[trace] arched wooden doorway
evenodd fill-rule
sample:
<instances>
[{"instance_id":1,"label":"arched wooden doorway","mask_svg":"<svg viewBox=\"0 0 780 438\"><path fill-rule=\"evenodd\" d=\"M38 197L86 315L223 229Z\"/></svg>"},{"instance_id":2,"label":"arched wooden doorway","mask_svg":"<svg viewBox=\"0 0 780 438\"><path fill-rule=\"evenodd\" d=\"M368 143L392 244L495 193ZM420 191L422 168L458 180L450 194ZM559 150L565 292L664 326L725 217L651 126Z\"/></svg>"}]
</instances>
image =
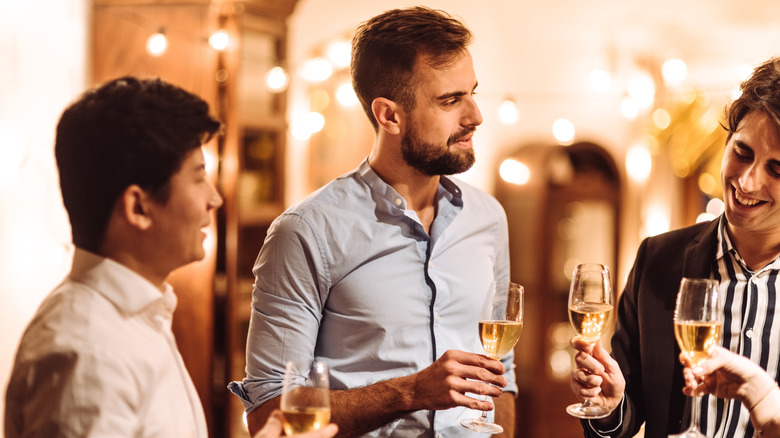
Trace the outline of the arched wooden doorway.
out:
<instances>
[{"instance_id":1,"label":"arched wooden doorway","mask_svg":"<svg viewBox=\"0 0 780 438\"><path fill-rule=\"evenodd\" d=\"M514 160L508 168L519 169L515 184L500 178L495 193L508 215L512 280L523 284L526 290L526 299L524 331L516 349L517 374L520 391L517 402L517 436L550 437L582 436L579 419L568 416L564 408L577 400L569 389L569 378L574 356L568 342L573 333L568 321L567 302L571 273L575 264L587 262L603 263L611 267L614 282L618 251L618 227L620 195L620 178L614 161L606 150L593 143L581 142L570 146L548 145L530 145L521 148L505 159ZM512 175L505 175L506 179L512 180Z\"/></svg>"}]
</instances>

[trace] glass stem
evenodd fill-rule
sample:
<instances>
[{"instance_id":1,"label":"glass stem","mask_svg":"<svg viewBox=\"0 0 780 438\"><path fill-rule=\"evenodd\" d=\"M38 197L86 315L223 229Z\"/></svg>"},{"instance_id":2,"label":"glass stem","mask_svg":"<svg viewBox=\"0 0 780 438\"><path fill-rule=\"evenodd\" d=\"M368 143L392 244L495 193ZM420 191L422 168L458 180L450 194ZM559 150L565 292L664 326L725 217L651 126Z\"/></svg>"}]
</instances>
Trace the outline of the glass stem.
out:
<instances>
[{"instance_id":1,"label":"glass stem","mask_svg":"<svg viewBox=\"0 0 780 438\"><path fill-rule=\"evenodd\" d=\"M698 431L698 428L700 416L700 403L701 397L693 397L692 400L691 412L691 416L689 430Z\"/></svg>"},{"instance_id":2,"label":"glass stem","mask_svg":"<svg viewBox=\"0 0 780 438\"><path fill-rule=\"evenodd\" d=\"M488 422L487 413L487 411L482 411L481 417L484 422ZM490 396L486 395L485 397L485 401L489 401L490 400Z\"/></svg>"}]
</instances>

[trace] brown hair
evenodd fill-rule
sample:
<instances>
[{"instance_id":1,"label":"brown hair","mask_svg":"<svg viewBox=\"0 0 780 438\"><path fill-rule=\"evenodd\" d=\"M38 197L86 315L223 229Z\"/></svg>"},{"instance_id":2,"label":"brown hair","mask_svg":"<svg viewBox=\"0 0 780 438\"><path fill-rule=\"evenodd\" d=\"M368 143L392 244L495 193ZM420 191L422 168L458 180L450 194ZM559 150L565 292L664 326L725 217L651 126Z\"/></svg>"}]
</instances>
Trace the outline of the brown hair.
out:
<instances>
[{"instance_id":1,"label":"brown hair","mask_svg":"<svg viewBox=\"0 0 780 438\"><path fill-rule=\"evenodd\" d=\"M418 6L413 8L391 10L374 17L360 25L352 41L351 75L354 89L369 119L377 131L378 125L373 115L371 106L374 99L382 97L395 101L408 111L414 108L414 91L413 71L416 60L421 53L431 56L428 61L433 68L443 68L453 63L472 41L472 35L462 22L443 11Z\"/></svg>"},{"instance_id":2,"label":"brown hair","mask_svg":"<svg viewBox=\"0 0 780 438\"><path fill-rule=\"evenodd\" d=\"M723 127L728 131L727 141L736 130L742 119L750 112L756 110L763 111L772 118L780 128L780 57L775 57L760 65L754 70L750 77L740 85L741 95L726 108L725 117L727 125Z\"/></svg>"}]
</instances>

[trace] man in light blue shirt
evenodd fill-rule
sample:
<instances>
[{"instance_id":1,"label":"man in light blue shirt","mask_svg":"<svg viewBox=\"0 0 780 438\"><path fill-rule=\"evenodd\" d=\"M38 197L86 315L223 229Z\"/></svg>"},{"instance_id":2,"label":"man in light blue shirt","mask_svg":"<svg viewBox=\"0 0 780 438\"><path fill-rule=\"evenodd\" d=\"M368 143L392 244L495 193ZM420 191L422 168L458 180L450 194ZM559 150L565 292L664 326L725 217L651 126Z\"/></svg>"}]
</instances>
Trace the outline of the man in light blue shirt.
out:
<instances>
[{"instance_id":1,"label":"man in light blue shirt","mask_svg":"<svg viewBox=\"0 0 780 438\"><path fill-rule=\"evenodd\" d=\"M279 403L286 360L299 359L326 361L330 368L332 420L346 436L482 436L460 426L460 420L494 408L485 396L496 398L496 420L513 436L515 379L512 353L498 361L485 357L478 336L479 310L491 286L505 291L510 278L506 215L494 197L446 176L467 170L475 162L471 135L483 119L473 97L477 83L468 46L472 35L460 21L440 11L419 7L384 12L361 25L353 41L352 75L355 90L377 134L370 156L355 170L336 179L281 215L272 225L254 267L255 283L247 349L247 377L229 388L241 398L249 414L250 431L254 432Z\"/></svg>"}]
</instances>

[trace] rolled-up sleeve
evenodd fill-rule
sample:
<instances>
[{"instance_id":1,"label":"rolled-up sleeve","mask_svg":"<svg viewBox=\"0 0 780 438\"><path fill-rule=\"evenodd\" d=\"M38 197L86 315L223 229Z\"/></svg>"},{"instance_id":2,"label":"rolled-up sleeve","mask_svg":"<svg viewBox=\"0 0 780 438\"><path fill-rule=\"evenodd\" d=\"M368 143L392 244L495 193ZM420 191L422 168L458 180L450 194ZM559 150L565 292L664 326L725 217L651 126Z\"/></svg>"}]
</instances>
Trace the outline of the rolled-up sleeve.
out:
<instances>
[{"instance_id":1,"label":"rolled-up sleeve","mask_svg":"<svg viewBox=\"0 0 780 438\"><path fill-rule=\"evenodd\" d=\"M241 382L231 382L229 390L239 397L248 412L281 394L285 365L288 360L313 360L316 342L324 304L329 288L328 270L324 264L319 240L303 218L294 214L284 214L275 221L271 228L253 269L255 279L246 350L246 378Z\"/></svg>"}]
</instances>

